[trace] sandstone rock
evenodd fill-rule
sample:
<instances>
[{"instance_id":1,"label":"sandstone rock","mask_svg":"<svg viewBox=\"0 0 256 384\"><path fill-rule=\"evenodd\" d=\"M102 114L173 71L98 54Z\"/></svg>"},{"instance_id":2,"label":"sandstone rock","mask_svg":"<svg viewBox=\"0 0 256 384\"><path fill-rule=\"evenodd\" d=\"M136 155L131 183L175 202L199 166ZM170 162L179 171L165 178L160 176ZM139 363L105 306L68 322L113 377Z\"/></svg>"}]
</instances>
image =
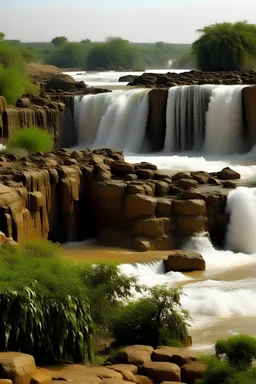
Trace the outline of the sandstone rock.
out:
<instances>
[{"instance_id":1,"label":"sandstone rock","mask_svg":"<svg viewBox=\"0 0 256 384\"><path fill-rule=\"evenodd\" d=\"M223 184L223 188L231 189L235 189L237 187L235 183L231 181L225 181Z\"/></svg>"},{"instance_id":2,"label":"sandstone rock","mask_svg":"<svg viewBox=\"0 0 256 384\"><path fill-rule=\"evenodd\" d=\"M166 178L168 179L171 176L167 173L165 173L161 171L155 171L154 173L154 177L152 177L156 180L162 180ZM170 180L171 182L171 177Z\"/></svg>"},{"instance_id":3,"label":"sandstone rock","mask_svg":"<svg viewBox=\"0 0 256 384\"><path fill-rule=\"evenodd\" d=\"M146 162L140 162L142 163L137 163L135 164L135 168L136 170L141 169L142 169L155 170L153 171L157 170L157 166L153 164Z\"/></svg>"},{"instance_id":4,"label":"sandstone rock","mask_svg":"<svg viewBox=\"0 0 256 384\"><path fill-rule=\"evenodd\" d=\"M30 384L30 381L36 371L35 362L33 356L17 352L0 352L0 366L1 378L9 379L12 380L13 384Z\"/></svg>"},{"instance_id":5,"label":"sandstone rock","mask_svg":"<svg viewBox=\"0 0 256 384\"><path fill-rule=\"evenodd\" d=\"M142 365L151 361L151 355L154 349L150 346L138 345L133 345L124 348L119 351L115 356L110 359L111 362L116 363L134 364L134 365L138 366Z\"/></svg>"},{"instance_id":6,"label":"sandstone rock","mask_svg":"<svg viewBox=\"0 0 256 384\"><path fill-rule=\"evenodd\" d=\"M76 83L73 77L69 75L65 74L60 74L58 75L57 75L47 82L45 86L45 89L51 89L56 90L60 89L64 91L74 91L76 87Z\"/></svg>"},{"instance_id":7,"label":"sandstone rock","mask_svg":"<svg viewBox=\"0 0 256 384\"><path fill-rule=\"evenodd\" d=\"M192 179L191 172L187 171L188 172L179 172L174 175L172 179L174 180L172 181L179 181L181 179Z\"/></svg>"},{"instance_id":8,"label":"sandstone rock","mask_svg":"<svg viewBox=\"0 0 256 384\"><path fill-rule=\"evenodd\" d=\"M124 175L130 174L132 173L136 165L128 163L119 161L113 161L115 162L111 163L111 172L115 175L126 176Z\"/></svg>"},{"instance_id":9,"label":"sandstone rock","mask_svg":"<svg viewBox=\"0 0 256 384\"><path fill-rule=\"evenodd\" d=\"M108 369L112 369L117 371L120 372L123 370L127 371L128 370L134 374L137 374L138 370L138 367L136 365L130 364L113 364L109 366L107 366Z\"/></svg>"},{"instance_id":10,"label":"sandstone rock","mask_svg":"<svg viewBox=\"0 0 256 384\"><path fill-rule=\"evenodd\" d=\"M128 384L132 383L130 381L126 381L122 379L110 378L106 378L102 379L100 383L103 384Z\"/></svg>"},{"instance_id":11,"label":"sandstone rock","mask_svg":"<svg viewBox=\"0 0 256 384\"><path fill-rule=\"evenodd\" d=\"M172 201L170 200L158 200L157 202L155 214L158 217L169 217L171 216L172 208Z\"/></svg>"},{"instance_id":12,"label":"sandstone rock","mask_svg":"<svg viewBox=\"0 0 256 384\"><path fill-rule=\"evenodd\" d=\"M189 384L193 384L196 379L201 379L204 373L207 368L206 364L196 361L191 361L189 362L188 362L181 367L181 377L183 381Z\"/></svg>"},{"instance_id":13,"label":"sandstone rock","mask_svg":"<svg viewBox=\"0 0 256 384\"><path fill-rule=\"evenodd\" d=\"M49 373L45 372L42 370L37 369L35 373L33 375L31 379L30 384L50 384L52 380L52 376L49 370Z\"/></svg>"},{"instance_id":14,"label":"sandstone rock","mask_svg":"<svg viewBox=\"0 0 256 384\"><path fill-rule=\"evenodd\" d=\"M175 364L167 362L158 362L152 361L154 362L149 362L144 364L143 367L143 373L154 381L158 382L167 381L176 381L180 382L181 380L181 375L179 366Z\"/></svg>"},{"instance_id":15,"label":"sandstone rock","mask_svg":"<svg viewBox=\"0 0 256 384\"><path fill-rule=\"evenodd\" d=\"M147 376L139 375L135 375L136 383L137 384L153 384L153 381L149 378Z\"/></svg>"},{"instance_id":16,"label":"sandstone rock","mask_svg":"<svg viewBox=\"0 0 256 384\"><path fill-rule=\"evenodd\" d=\"M194 188L196 188L198 186L198 182L196 180L192 179L188 179L182 178L184 179L179 179L178 184L177 183L178 187L185 189Z\"/></svg>"},{"instance_id":17,"label":"sandstone rock","mask_svg":"<svg viewBox=\"0 0 256 384\"><path fill-rule=\"evenodd\" d=\"M41 192L37 191L35 192L30 192L29 195L30 206L30 210L34 210L35 211L42 207L44 203L44 198Z\"/></svg>"},{"instance_id":18,"label":"sandstone rock","mask_svg":"<svg viewBox=\"0 0 256 384\"><path fill-rule=\"evenodd\" d=\"M183 193L183 189L173 185L170 185L169 187L168 194L172 196L176 196L181 194Z\"/></svg>"},{"instance_id":19,"label":"sandstone rock","mask_svg":"<svg viewBox=\"0 0 256 384\"><path fill-rule=\"evenodd\" d=\"M8 379L0 379L0 384L13 384L12 380Z\"/></svg>"},{"instance_id":20,"label":"sandstone rock","mask_svg":"<svg viewBox=\"0 0 256 384\"><path fill-rule=\"evenodd\" d=\"M152 179L154 175L154 172L152 170L148 169L138 169L134 171L136 172L135 173L139 179Z\"/></svg>"},{"instance_id":21,"label":"sandstone rock","mask_svg":"<svg viewBox=\"0 0 256 384\"><path fill-rule=\"evenodd\" d=\"M168 195L169 189L169 184L167 182L163 181L159 181L155 183L155 195L158 196L164 196Z\"/></svg>"},{"instance_id":22,"label":"sandstone rock","mask_svg":"<svg viewBox=\"0 0 256 384\"><path fill-rule=\"evenodd\" d=\"M202 193L199 189L200 188L192 188L187 190L186 191L185 189L181 195L182 198L185 199L201 199L203 198L203 194Z\"/></svg>"},{"instance_id":23,"label":"sandstone rock","mask_svg":"<svg viewBox=\"0 0 256 384\"><path fill-rule=\"evenodd\" d=\"M143 186L144 185L132 183L128 185L128 191L127 189L128 194L143 194L141 195L145 194L145 190Z\"/></svg>"},{"instance_id":24,"label":"sandstone rock","mask_svg":"<svg viewBox=\"0 0 256 384\"><path fill-rule=\"evenodd\" d=\"M224 168L219 172L217 172L217 175L218 179L225 180L229 180L240 179L241 177L241 175L237 172L233 170L228 167L225 168Z\"/></svg>"},{"instance_id":25,"label":"sandstone rock","mask_svg":"<svg viewBox=\"0 0 256 384\"><path fill-rule=\"evenodd\" d=\"M210 176L209 179L209 184L216 185L222 185L222 182L214 177Z\"/></svg>"},{"instance_id":26,"label":"sandstone rock","mask_svg":"<svg viewBox=\"0 0 256 384\"><path fill-rule=\"evenodd\" d=\"M173 211L175 214L192 216L199 215L205 215L206 213L206 205L204 200L192 199L188 200L174 200L173 203Z\"/></svg>"},{"instance_id":27,"label":"sandstone rock","mask_svg":"<svg viewBox=\"0 0 256 384\"><path fill-rule=\"evenodd\" d=\"M131 218L135 219L151 217L154 215L156 205L156 201L154 198L147 196L134 194L134 195L130 194L125 196L124 205L124 212L125 216Z\"/></svg>"},{"instance_id":28,"label":"sandstone rock","mask_svg":"<svg viewBox=\"0 0 256 384\"><path fill-rule=\"evenodd\" d=\"M171 252L169 256L165 263L167 272L172 271L186 271L201 270L205 270L205 261L200 253L197 252L176 250Z\"/></svg>"},{"instance_id":29,"label":"sandstone rock","mask_svg":"<svg viewBox=\"0 0 256 384\"><path fill-rule=\"evenodd\" d=\"M208 228L207 227L207 218L203 216L188 216L182 215L184 216L176 216L176 227L178 232L184 235L190 236L199 233L207 232Z\"/></svg>"},{"instance_id":30,"label":"sandstone rock","mask_svg":"<svg viewBox=\"0 0 256 384\"><path fill-rule=\"evenodd\" d=\"M131 229L131 233L135 236L138 237L157 238L161 236L165 233L171 231L171 219L167 218L150 218L148 219L142 219L135 221Z\"/></svg>"},{"instance_id":31,"label":"sandstone rock","mask_svg":"<svg viewBox=\"0 0 256 384\"><path fill-rule=\"evenodd\" d=\"M135 174L127 174L124 178L125 181L134 181L138 180L138 176Z\"/></svg>"},{"instance_id":32,"label":"sandstone rock","mask_svg":"<svg viewBox=\"0 0 256 384\"><path fill-rule=\"evenodd\" d=\"M93 183L91 189L91 193L92 199L115 200L123 200L125 196L126 188L127 188L126 183L109 181L111 182L98 182Z\"/></svg>"}]
</instances>

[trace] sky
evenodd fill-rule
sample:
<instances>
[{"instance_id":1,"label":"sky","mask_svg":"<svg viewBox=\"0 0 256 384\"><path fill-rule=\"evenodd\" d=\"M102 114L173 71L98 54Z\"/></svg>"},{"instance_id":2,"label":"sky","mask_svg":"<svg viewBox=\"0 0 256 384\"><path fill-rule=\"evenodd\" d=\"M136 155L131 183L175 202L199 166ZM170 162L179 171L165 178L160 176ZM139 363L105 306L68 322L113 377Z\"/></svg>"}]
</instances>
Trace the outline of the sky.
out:
<instances>
[{"instance_id":1,"label":"sky","mask_svg":"<svg viewBox=\"0 0 256 384\"><path fill-rule=\"evenodd\" d=\"M66 36L69 41L79 41L83 39L89 39L93 41L104 41L106 37L118 36L133 42L152 42L161 41L173 43L191 43L199 37L197 30L207 25L225 21L232 22L246 20L250 23L256 24L256 0L148 0L0 0L0 31L6 34L6 39L18 39L22 41L50 41L57 36Z\"/></svg>"}]
</instances>

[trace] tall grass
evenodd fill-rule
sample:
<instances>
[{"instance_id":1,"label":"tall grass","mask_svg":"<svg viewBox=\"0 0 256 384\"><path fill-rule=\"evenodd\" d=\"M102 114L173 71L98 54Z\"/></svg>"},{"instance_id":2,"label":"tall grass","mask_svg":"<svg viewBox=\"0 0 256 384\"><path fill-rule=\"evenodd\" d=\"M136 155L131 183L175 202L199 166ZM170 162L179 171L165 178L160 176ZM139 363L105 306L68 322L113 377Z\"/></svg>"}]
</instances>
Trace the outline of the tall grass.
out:
<instances>
[{"instance_id":1,"label":"tall grass","mask_svg":"<svg viewBox=\"0 0 256 384\"><path fill-rule=\"evenodd\" d=\"M46 152L51 151L54 147L54 141L52 135L47 131L43 129L36 127L32 127L30 128L26 128L18 129L11 138L7 141L7 151L11 149L25 149L29 153L37 152L39 151Z\"/></svg>"}]
</instances>

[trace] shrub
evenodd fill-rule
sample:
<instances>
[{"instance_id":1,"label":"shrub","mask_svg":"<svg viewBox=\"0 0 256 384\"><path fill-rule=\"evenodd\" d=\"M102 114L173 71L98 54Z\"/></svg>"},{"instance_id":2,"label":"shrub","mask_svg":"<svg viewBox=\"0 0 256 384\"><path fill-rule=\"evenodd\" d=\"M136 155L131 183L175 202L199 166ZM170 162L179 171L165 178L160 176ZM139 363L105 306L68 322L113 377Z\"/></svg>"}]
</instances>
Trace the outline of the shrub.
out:
<instances>
[{"instance_id":1,"label":"shrub","mask_svg":"<svg viewBox=\"0 0 256 384\"><path fill-rule=\"evenodd\" d=\"M91 340L93 333L93 326L90 314L90 307L85 288L76 271L68 262L61 259L59 253L59 248L52 244L35 241L22 247L0 246L0 306L1 310L0 323L0 350L4 351L11 350L19 350L23 352L33 354L37 360L47 362L57 360L66 360L78 362L83 362L86 357L91 358Z\"/></svg>"},{"instance_id":2,"label":"shrub","mask_svg":"<svg viewBox=\"0 0 256 384\"><path fill-rule=\"evenodd\" d=\"M26 128L18 129L8 141L7 144L7 150L13 148L22 148L26 150L30 153L41 151L44 152L51 151L54 146L54 141L52 135L47 131L43 129L36 127L32 127L30 128Z\"/></svg>"},{"instance_id":3,"label":"shrub","mask_svg":"<svg viewBox=\"0 0 256 384\"><path fill-rule=\"evenodd\" d=\"M183 341L188 334L188 329L190 317L187 311L183 310L180 303L180 298L183 291L179 288L168 288L165 286L157 286L149 289L149 297L144 297L138 300L122 306L115 317L112 323L112 330L116 339L119 344L145 344L155 346L162 344L173 344L173 339Z\"/></svg>"},{"instance_id":4,"label":"shrub","mask_svg":"<svg viewBox=\"0 0 256 384\"><path fill-rule=\"evenodd\" d=\"M18 97L25 93L38 93L38 87L31 83L26 73L26 64L24 56L22 51L17 47L8 44L4 42L0 42L0 94L6 98L7 102L11 104L15 104Z\"/></svg>"},{"instance_id":5,"label":"shrub","mask_svg":"<svg viewBox=\"0 0 256 384\"><path fill-rule=\"evenodd\" d=\"M79 275L83 283L86 287L91 305L91 312L92 318L96 326L98 334L102 336L108 335L109 331L109 328L112 318L121 304L121 299L126 299L131 296L131 289L140 290L137 284L137 279L134 277L129 277L121 273L120 272L117 265L108 263L103 263L94 265L84 264L80 264L78 268L79 270Z\"/></svg>"},{"instance_id":6,"label":"shrub","mask_svg":"<svg viewBox=\"0 0 256 384\"><path fill-rule=\"evenodd\" d=\"M243 370L251 367L253 361L256 357L256 338L246 335L237 335L229 337L227 340L218 340L215 346L216 356L219 357L225 356L224 357L229 364L238 369Z\"/></svg>"},{"instance_id":7,"label":"shrub","mask_svg":"<svg viewBox=\"0 0 256 384\"><path fill-rule=\"evenodd\" d=\"M193 43L192 50L196 57L199 69L206 71L246 70L250 69L254 69L256 53L256 26L245 22L237 22L233 24L225 22L226 23L218 23L205 27L201 30L202 36Z\"/></svg>"}]
</instances>

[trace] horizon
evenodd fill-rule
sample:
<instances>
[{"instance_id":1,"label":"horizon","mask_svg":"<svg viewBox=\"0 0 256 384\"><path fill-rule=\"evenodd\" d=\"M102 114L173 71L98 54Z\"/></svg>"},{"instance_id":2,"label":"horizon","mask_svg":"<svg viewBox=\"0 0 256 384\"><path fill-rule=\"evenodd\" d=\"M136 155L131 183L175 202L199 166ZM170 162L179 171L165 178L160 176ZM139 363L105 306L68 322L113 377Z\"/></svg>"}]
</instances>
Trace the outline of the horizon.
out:
<instances>
[{"instance_id":1,"label":"horizon","mask_svg":"<svg viewBox=\"0 0 256 384\"><path fill-rule=\"evenodd\" d=\"M103 41L110 36L117 36L135 43L151 43L159 41L175 44L190 44L200 36L197 30L207 25L226 21L231 22L246 20L252 24L256 24L255 0L226 0L224 5L220 0L208 0L206 5L204 0L123 0L121 4L119 0L93 0L93 7L88 0L37 0L35 5L35 0L9 0L1 5L0 21L1 25L1 32L5 33L7 40L16 39L26 42L50 42L55 36L66 36L69 41L80 41L85 38L94 41Z\"/></svg>"}]
</instances>

